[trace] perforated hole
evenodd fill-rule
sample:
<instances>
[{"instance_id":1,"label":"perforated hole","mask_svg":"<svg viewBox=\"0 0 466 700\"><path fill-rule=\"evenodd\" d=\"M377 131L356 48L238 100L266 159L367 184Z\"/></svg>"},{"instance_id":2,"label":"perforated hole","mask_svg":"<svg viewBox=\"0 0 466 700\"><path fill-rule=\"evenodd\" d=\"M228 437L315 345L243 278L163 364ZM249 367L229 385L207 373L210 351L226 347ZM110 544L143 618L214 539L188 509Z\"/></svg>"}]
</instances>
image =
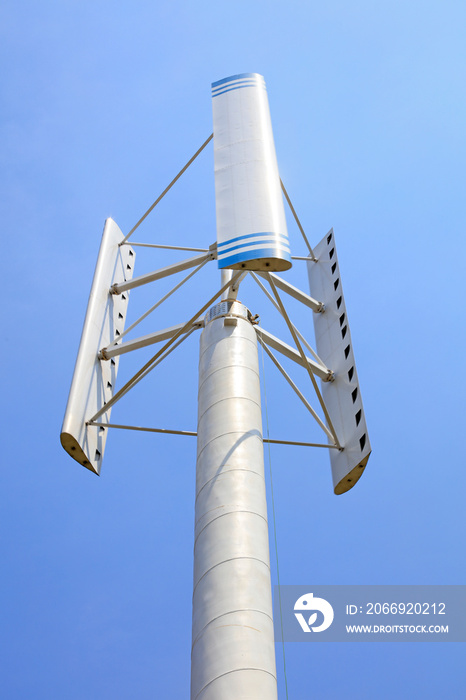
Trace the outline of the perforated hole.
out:
<instances>
[{"instance_id":1,"label":"perforated hole","mask_svg":"<svg viewBox=\"0 0 466 700\"><path fill-rule=\"evenodd\" d=\"M345 320L345 313L343 313L339 318L340 327L342 326Z\"/></svg>"},{"instance_id":2,"label":"perforated hole","mask_svg":"<svg viewBox=\"0 0 466 700\"><path fill-rule=\"evenodd\" d=\"M114 367L116 364L116 362L114 358L111 358L111 363Z\"/></svg>"},{"instance_id":3,"label":"perforated hole","mask_svg":"<svg viewBox=\"0 0 466 700\"><path fill-rule=\"evenodd\" d=\"M126 301L127 299L126 295L124 294L122 294L121 297L122 300Z\"/></svg>"},{"instance_id":4,"label":"perforated hole","mask_svg":"<svg viewBox=\"0 0 466 700\"><path fill-rule=\"evenodd\" d=\"M362 412L361 408L356 414L355 417L356 425L358 426L361 420Z\"/></svg>"},{"instance_id":5,"label":"perforated hole","mask_svg":"<svg viewBox=\"0 0 466 700\"><path fill-rule=\"evenodd\" d=\"M331 271L333 275L334 274L337 266L337 265L336 261L331 267Z\"/></svg>"},{"instance_id":6,"label":"perforated hole","mask_svg":"<svg viewBox=\"0 0 466 700\"><path fill-rule=\"evenodd\" d=\"M363 434L359 441L360 445L361 451L363 450L366 442L366 434Z\"/></svg>"},{"instance_id":7,"label":"perforated hole","mask_svg":"<svg viewBox=\"0 0 466 700\"><path fill-rule=\"evenodd\" d=\"M129 251L129 255L132 256L134 256L134 252L130 249Z\"/></svg>"},{"instance_id":8,"label":"perforated hole","mask_svg":"<svg viewBox=\"0 0 466 700\"><path fill-rule=\"evenodd\" d=\"M123 319L124 317L119 311L118 317L119 319Z\"/></svg>"},{"instance_id":9,"label":"perforated hole","mask_svg":"<svg viewBox=\"0 0 466 700\"><path fill-rule=\"evenodd\" d=\"M99 428L99 432L105 432L105 427L101 426Z\"/></svg>"},{"instance_id":10,"label":"perforated hole","mask_svg":"<svg viewBox=\"0 0 466 700\"><path fill-rule=\"evenodd\" d=\"M354 374L354 366L352 366L348 372L348 378L350 382L352 381Z\"/></svg>"},{"instance_id":11,"label":"perforated hole","mask_svg":"<svg viewBox=\"0 0 466 700\"><path fill-rule=\"evenodd\" d=\"M120 336L121 335L118 329L116 329L116 332L115 330L117 336Z\"/></svg>"},{"instance_id":12,"label":"perforated hole","mask_svg":"<svg viewBox=\"0 0 466 700\"><path fill-rule=\"evenodd\" d=\"M112 385L110 381L108 381L107 384L107 388L112 388Z\"/></svg>"},{"instance_id":13,"label":"perforated hole","mask_svg":"<svg viewBox=\"0 0 466 700\"><path fill-rule=\"evenodd\" d=\"M341 330L341 334L343 339L345 338L347 331L347 326L345 325Z\"/></svg>"},{"instance_id":14,"label":"perforated hole","mask_svg":"<svg viewBox=\"0 0 466 700\"><path fill-rule=\"evenodd\" d=\"M128 264L127 263L126 268L127 270L131 270L133 268Z\"/></svg>"},{"instance_id":15,"label":"perforated hole","mask_svg":"<svg viewBox=\"0 0 466 700\"><path fill-rule=\"evenodd\" d=\"M337 309L339 309L342 303L342 296L340 296L337 300Z\"/></svg>"},{"instance_id":16,"label":"perforated hole","mask_svg":"<svg viewBox=\"0 0 466 700\"><path fill-rule=\"evenodd\" d=\"M334 254L335 250L336 249L332 248L329 253L329 258L332 259Z\"/></svg>"},{"instance_id":17,"label":"perforated hole","mask_svg":"<svg viewBox=\"0 0 466 700\"><path fill-rule=\"evenodd\" d=\"M96 449L95 455L95 459L96 461L100 460L101 456L101 453Z\"/></svg>"},{"instance_id":18,"label":"perforated hole","mask_svg":"<svg viewBox=\"0 0 466 700\"><path fill-rule=\"evenodd\" d=\"M334 283L334 287L335 291L336 291L339 285L339 279L337 279Z\"/></svg>"},{"instance_id":19,"label":"perforated hole","mask_svg":"<svg viewBox=\"0 0 466 700\"><path fill-rule=\"evenodd\" d=\"M347 346L346 347L344 351L345 357L345 359L347 359L350 352L350 345L349 345Z\"/></svg>"},{"instance_id":20,"label":"perforated hole","mask_svg":"<svg viewBox=\"0 0 466 700\"><path fill-rule=\"evenodd\" d=\"M353 404L356 401L358 393L358 388L356 387L352 392L352 398Z\"/></svg>"},{"instance_id":21,"label":"perforated hole","mask_svg":"<svg viewBox=\"0 0 466 700\"><path fill-rule=\"evenodd\" d=\"M330 243L332 239L332 234L330 233L327 237L327 244L331 244Z\"/></svg>"}]
</instances>

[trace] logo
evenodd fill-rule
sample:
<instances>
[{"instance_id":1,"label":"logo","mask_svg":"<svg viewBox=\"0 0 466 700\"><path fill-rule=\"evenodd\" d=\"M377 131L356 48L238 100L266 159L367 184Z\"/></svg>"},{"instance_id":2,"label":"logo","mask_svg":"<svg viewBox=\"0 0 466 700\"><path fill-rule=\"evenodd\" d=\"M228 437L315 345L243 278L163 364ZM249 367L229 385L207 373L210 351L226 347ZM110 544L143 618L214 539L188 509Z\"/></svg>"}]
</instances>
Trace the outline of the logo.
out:
<instances>
[{"instance_id":1,"label":"logo","mask_svg":"<svg viewBox=\"0 0 466 700\"><path fill-rule=\"evenodd\" d=\"M321 632L329 628L333 621L334 617L334 612L332 607L329 602L322 598L315 597L311 592L300 597L296 602L294 606L294 611L302 611L311 612L307 622L304 616L301 612L295 612L295 616L304 632ZM318 616L319 611L323 616L323 620L320 625L315 626Z\"/></svg>"}]
</instances>

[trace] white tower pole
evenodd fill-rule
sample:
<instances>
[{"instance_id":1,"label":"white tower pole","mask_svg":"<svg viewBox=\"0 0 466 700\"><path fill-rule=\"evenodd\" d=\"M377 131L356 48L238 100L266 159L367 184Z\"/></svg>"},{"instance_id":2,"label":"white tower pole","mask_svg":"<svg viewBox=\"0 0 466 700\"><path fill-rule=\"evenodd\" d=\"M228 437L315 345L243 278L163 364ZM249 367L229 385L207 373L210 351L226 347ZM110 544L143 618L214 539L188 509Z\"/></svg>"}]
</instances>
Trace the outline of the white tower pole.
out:
<instances>
[{"instance_id":1,"label":"white tower pole","mask_svg":"<svg viewBox=\"0 0 466 700\"><path fill-rule=\"evenodd\" d=\"M198 437L196 483L191 700L276 700L277 696L266 499L265 490L260 391L256 334L246 308L237 301L223 301L208 312L200 343Z\"/></svg>"}]
</instances>

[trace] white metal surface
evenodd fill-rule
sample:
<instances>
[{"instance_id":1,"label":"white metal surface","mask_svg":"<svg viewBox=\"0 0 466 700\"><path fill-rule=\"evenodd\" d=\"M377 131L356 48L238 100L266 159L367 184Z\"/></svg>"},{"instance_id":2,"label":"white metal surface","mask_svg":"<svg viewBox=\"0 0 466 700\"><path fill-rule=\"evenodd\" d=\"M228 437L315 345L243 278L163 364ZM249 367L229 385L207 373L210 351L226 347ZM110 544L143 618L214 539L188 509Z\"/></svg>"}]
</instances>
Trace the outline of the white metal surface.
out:
<instances>
[{"instance_id":1,"label":"white metal surface","mask_svg":"<svg viewBox=\"0 0 466 700\"><path fill-rule=\"evenodd\" d=\"M265 83L261 75L253 73L232 76L212 84L213 119L218 258L219 268L225 268L280 271L292 267L285 216Z\"/></svg>"},{"instance_id":2,"label":"white metal surface","mask_svg":"<svg viewBox=\"0 0 466 700\"><path fill-rule=\"evenodd\" d=\"M334 371L335 379L330 383L322 383L322 395L335 427L340 443L344 449L342 451L330 450L330 456L334 489L335 494L341 494L351 489L361 476L370 455L371 449L361 397L345 303L340 276L333 228L320 242L314 250L318 262L309 262L308 267L311 295L322 300L325 306L325 313L313 314L317 352L324 362Z\"/></svg>"},{"instance_id":3,"label":"white metal surface","mask_svg":"<svg viewBox=\"0 0 466 700\"><path fill-rule=\"evenodd\" d=\"M196 482L191 700L277 700L268 537L263 458L262 429L257 344L254 328L242 313L234 317L224 316L221 308L206 324L201 336L199 379L198 446ZM234 318L235 325L228 325L229 318Z\"/></svg>"},{"instance_id":4,"label":"white metal surface","mask_svg":"<svg viewBox=\"0 0 466 700\"><path fill-rule=\"evenodd\" d=\"M109 218L105 224L85 319L66 411L61 432L61 442L65 450L76 460L91 471L99 474L108 430L101 426L86 426L86 421L106 405L113 396L118 366L118 357L108 362L103 362L98 359L99 350L110 343L116 335L123 332L128 302L128 292L119 296L108 294L112 284L131 279L133 273L135 254L130 246L120 246L123 236L122 232L113 220ZM107 410L104 415L103 422L109 422L111 410Z\"/></svg>"}]
</instances>

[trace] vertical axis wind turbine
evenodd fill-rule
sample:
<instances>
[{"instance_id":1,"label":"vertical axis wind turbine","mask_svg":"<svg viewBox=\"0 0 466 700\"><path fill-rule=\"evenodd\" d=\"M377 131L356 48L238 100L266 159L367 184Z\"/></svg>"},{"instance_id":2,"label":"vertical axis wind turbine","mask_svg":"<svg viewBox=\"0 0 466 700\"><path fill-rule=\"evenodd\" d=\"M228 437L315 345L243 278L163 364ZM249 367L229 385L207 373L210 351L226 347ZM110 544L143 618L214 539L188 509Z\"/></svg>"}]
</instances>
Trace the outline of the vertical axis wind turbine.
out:
<instances>
[{"instance_id":1,"label":"vertical axis wind turbine","mask_svg":"<svg viewBox=\"0 0 466 700\"><path fill-rule=\"evenodd\" d=\"M371 451L361 399L332 229L312 250L279 176L264 77L247 73L226 78L212 84L217 241L208 248L198 249L148 244L153 247L195 250L198 255L134 278L135 245L127 243L130 236L210 140L211 135L126 237L112 219L106 221L61 435L64 449L85 467L99 475L108 429L123 428L197 436L191 684L191 700L277 700L263 442L329 447L334 493L342 494L354 486L366 466ZM200 329L198 432L112 424L110 418L112 407L195 331ZM295 443L284 440L263 440L258 359L258 342L325 433L326 443ZM123 338L211 260L216 260L221 273L221 287L186 321L131 340ZM293 342L293 347L257 324L257 318L237 299L238 287L250 276L285 321ZM294 259L306 261L311 294L306 294L275 273L288 271L292 264L283 203L282 190L300 229L310 254ZM189 273L125 331L125 324L130 290L189 269ZM115 392L119 356L157 343L163 345L122 388ZM312 311L316 340L316 352L292 322L282 298L282 292ZM321 418L289 375L272 350L303 367L319 402Z\"/></svg>"}]
</instances>

